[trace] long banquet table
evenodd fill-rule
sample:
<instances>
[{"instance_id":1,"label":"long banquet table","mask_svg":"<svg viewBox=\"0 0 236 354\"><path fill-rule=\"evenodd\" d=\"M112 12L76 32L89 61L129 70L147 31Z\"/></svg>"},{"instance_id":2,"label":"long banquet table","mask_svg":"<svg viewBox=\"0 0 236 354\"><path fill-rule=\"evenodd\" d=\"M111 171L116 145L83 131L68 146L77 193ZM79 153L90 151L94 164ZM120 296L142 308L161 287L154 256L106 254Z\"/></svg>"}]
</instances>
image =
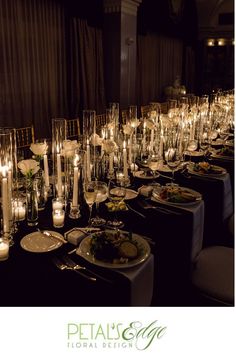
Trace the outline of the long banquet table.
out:
<instances>
[{"instance_id":1,"label":"long banquet table","mask_svg":"<svg viewBox=\"0 0 236 354\"><path fill-rule=\"evenodd\" d=\"M0 263L0 274L4 288L1 294L1 306L140 306L159 305L176 306L191 305L190 297L191 291L191 271L193 262L201 249L210 227L217 221L216 228L223 224L233 211L232 195L228 173L224 177L213 179L199 179L195 176L189 176L179 173L175 177L179 183L199 191L203 196L203 200L193 206L187 208L157 203L140 195L126 203L130 206L127 211L120 212L118 216L124 221L126 230L145 236L150 241L151 255L145 263L137 266L137 272L128 270L126 275L119 271L97 267L89 264L74 253L69 256L74 260L89 267L108 281L104 281L99 278L97 282L91 282L72 271L62 271L56 268L52 261L53 256L59 257L76 247L69 243L54 251L41 254L30 253L21 248L20 241L26 234L35 231L35 227L28 227L26 221L20 223L18 232L14 236L14 244L10 249L10 255L8 260ZM75 227L83 227L87 225L88 211L87 206L82 203L81 210L82 217L77 220L70 219L67 215L64 228L58 230L61 234ZM53 228L51 214L51 201L49 198L45 210L39 212L39 228L58 231ZM138 189L145 181L135 178L129 188ZM101 214L108 219L113 216L107 212L107 208L103 202L101 208ZM161 176L157 181L163 184L170 181ZM214 232L210 242L216 243L219 241ZM219 208L215 208L215 194L219 196L218 202ZM227 203L227 211L225 215L224 203ZM143 207L147 203L151 208Z\"/></svg>"}]
</instances>

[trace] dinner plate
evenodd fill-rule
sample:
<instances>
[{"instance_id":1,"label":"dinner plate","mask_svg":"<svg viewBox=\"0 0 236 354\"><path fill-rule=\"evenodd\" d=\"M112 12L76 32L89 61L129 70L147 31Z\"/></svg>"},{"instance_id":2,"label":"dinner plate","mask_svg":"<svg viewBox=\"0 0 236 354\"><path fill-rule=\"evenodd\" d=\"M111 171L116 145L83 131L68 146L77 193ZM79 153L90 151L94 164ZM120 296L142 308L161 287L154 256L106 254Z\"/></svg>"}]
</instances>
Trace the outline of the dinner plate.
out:
<instances>
[{"instance_id":1,"label":"dinner plate","mask_svg":"<svg viewBox=\"0 0 236 354\"><path fill-rule=\"evenodd\" d=\"M194 157L199 157L204 155L204 152L202 151L185 151L184 154L190 156L194 156L192 157L196 156Z\"/></svg>"},{"instance_id":2,"label":"dinner plate","mask_svg":"<svg viewBox=\"0 0 236 354\"><path fill-rule=\"evenodd\" d=\"M48 236L45 235L37 231L36 231L25 236L21 239L20 244L23 249L30 252L39 253L43 253L52 251L62 246L63 242L55 238ZM49 232L53 235L63 238L63 236L59 233L51 230L47 232Z\"/></svg>"},{"instance_id":3,"label":"dinner plate","mask_svg":"<svg viewBox=\"0 0 236 354\"><path fill-rule=\"evenodd\" d=\"M138 196L138 192L134 190L130 189L128 189L126 188L125 200L130 200L136 198Z\"/></svg>"},{"instance_id":4,"label":"dinner plate","mask_svg":"<svg viewBox=\"0 0 236 354\"><path fill-rule=\"evenodd\" d=\"M127 263L113 263L96 259L91 253L90 248L90 241L92 237L93 236L88 236L82 240L76 252L78 255L82 257L90 263L99 266L106 268L120 269L133 267L142 263L149 257L150 253L150 247L147 241L140 236L141 235L133 234L132 239L137 242L138 247L141 251L141 254L135 259L131 260Z\"/></svg>"},{"instance_id":5,"label":"dinner plate","mask_svg":"<svg viewBox=\"0 0 236 354\"><path fill-rule=\"evenodd\" d=\"M225 142L224 145L229 147L233 147L234 145L234 140L229 140Z\"/></svg>"},{"instance_id":6,"label":"dinner plate","mask_svg":"<svg viewBox=\"0 0 236 354\"><path fill-rule=\"evenodd\" d=\"M191 201L187 202L188 201L180 202L175 202L166 200L160 197L160 195L161 189L155 189L153 192L153 199L161 203L170 205L181 206L188 206L195 205L201 201L202 199L202 195L198 192L189 188L183 187L177 187L183 191L189 192L193 195L195 196L195 201Z\"/></svg>"},{"instance_id":7,"label":"dinner plate","mask_svg":"<svg viewBox=\"0 0 236 354\"><path fill-rule=\"evenodd\" d=\"M212 146L216 148L218 147L216 146L223 146L224 144L224 140L220 139L215 140L217 141L212 141L211 143L211 147Z\"/></svg>"},{"instance_id":8,"label":"dinner plate","mask_svg":"<svg viewBox=\"0 0 236 354\"><path fill-rule=\"evenodd\" d=\"M212 158L216 159L227 160L232 161L234 158L234 156L222 155L216 153L212 153L211 156Z\"/></svg>"},{"instance_id":9,"label":"dinner plate","mask_svg":"<svg viewBox=\"0 0 236 354\"><path fill-rule=\"evenodd\" d=\"M158 171L161 172L168 173L172 173L172 171L169 167L169 166L165 164L162 166L158 167ZM181 165L179 166L175 169L175 172L183 168L182 167Z\"/></svg>"},{"instance_id":10,"label":"dinner plate","mask_svg":"<svg viewBox=\"0 0 236 354\"><path fill-rule=\"evenodd\" d=\"M147 175L146 176L145 171L141 170L140 170L138 171L137 171L133 173L134 177L135 177L143 179L151 180L157 178L158 176L159 175L155 176L149 174Z\"/></svg>"},{"instance_id":11,"label":"dinner plate","mask_svg":"<svg viewBox=\"0 0 236 354\"><path fill-rule=\"evenodd\" d=\"M193 168L193 166L189 165L187 168L189 173L194 175L210 177L216 177L221 176L226 174L228 172L223 168L219 166L213 165L210 166L215 167L213 168L217 170L221 173L216 173L212 172L208 173L197 171L196 172Z\"/></svg>"}]
</instances>

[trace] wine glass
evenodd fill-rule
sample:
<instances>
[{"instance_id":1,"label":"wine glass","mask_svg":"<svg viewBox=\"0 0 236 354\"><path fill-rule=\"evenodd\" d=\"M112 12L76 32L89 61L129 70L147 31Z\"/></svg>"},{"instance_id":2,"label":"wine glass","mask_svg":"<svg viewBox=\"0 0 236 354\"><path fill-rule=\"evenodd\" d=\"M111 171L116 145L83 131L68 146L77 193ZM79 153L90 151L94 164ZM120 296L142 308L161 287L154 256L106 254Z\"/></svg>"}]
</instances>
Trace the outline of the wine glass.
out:
<instances>
[{"instance_id":1,"label":"wine glass","mask_svg":"<svg viewBox=\"0 0 236 354\"><path fill-rule=\"evenodd\" d=\"M177 113L177 100L175 99L170 99L167 101L168 113L169 118L173 118Z\"/></svg>"},{"instance_id":2,"label":"wine glass","mask_svg":"<svg viewBox=\"0 0 236 354\"><path fill-rule=\"evenodd\" d=\"M171 169L172 173L172 180L170 185L173 187L174 187L174 174L177 169L177 167L181 164L182 160L182 155L180 152L178 147L172 147L170 146L165 152L165 159L168 166Z\"/></svg>"},{"instance_id":3,"label":"wine glass","mask_svg":"<svg viewBox=\"0 0 236 354\"><path fill-rule=\"evenodd\" d=\"M159 154L154 152L149 155L148 161L147 163L149 168L152 172L153 177L155 178L159 177L159 173L157 171L159 167L161 160L161 158Z\"/></svg>"},{"instance_id":4,"label":"wine glass","mask_svg":"<svg viewBox=\"0 0 236 354\"><path fill-rule=\"evenodd\" d=\"M204 131L200 136L199 142L200 150L203 151L204 155L204 159L206 159L208 151L208 150L210 143L208 131Z\"/></svg>"},{"instance_id":5,"label":"wine glass","mask_svg":"<svg viewBox=\"0 0 236 354\"><path fill-rule=\"evenodd\" d=\"M174 174L178 166L181 164L182 160L182 147L183 133L180 120L179 122L178 120L172 127L169 132L164 141L164 155L165 161L172 172L172 180L171 185L173 188L174 184Z\"/></svg>"},{"instance_id":6,"label":"wine glass","mask_svg":"<svg viewBox=\"0 0 236 354\"><path fill-rule=\"evenodd\" d=\"M90 228L91 224L91 220L92 208L94 203L96 199L97 193L97 182L95 181L85 181L84 184L84 196L85 200L89 207L89 216L88 225Z\"/></svg>"},{"instance_id":7,"label":"wine glass","mask_svg":"<svg viewBox=\"0 0 236 354\"><path fill-rule=\"evenodd\" d=\"M126 189L122 181L123 180L110 180L108 184L108 196L109 200L113 203L115 216L113 221L108 221L107 224L110 228L118 229L124 226L124 223L120 220L117 219L117 210L119 206L120 203L124 200L126 193Z\"/></svg>"},{"instance_id":8,"label":"wine glass","mask_svg":"<svg viewBox=\"0 0 236 354\"><path fill-rule=\"evenodd\" d=\"M106 183L105 182L97 181L96 184L96 188L97 192L95 201L96 207L96 213L95 217L91 219L91 225L97 227L105 225L106 221L106 220L100 217L99 216L99 204L107 199L108 193L108 187Z\"/></svg>"},{"instance_id":9,"label":"wine glass","mask_svg":"<svg viewBox=\"0 0 236 354\"><path fill-rule=\"evenodd\" d=\"M192 158L193 152L197 150L198 146L198 141L195 139L190 139L187 146L187 150L190 154L189 153L190 157L190 160L189 161L191 166L192 161Z\"/></svg>"}]
</instances>

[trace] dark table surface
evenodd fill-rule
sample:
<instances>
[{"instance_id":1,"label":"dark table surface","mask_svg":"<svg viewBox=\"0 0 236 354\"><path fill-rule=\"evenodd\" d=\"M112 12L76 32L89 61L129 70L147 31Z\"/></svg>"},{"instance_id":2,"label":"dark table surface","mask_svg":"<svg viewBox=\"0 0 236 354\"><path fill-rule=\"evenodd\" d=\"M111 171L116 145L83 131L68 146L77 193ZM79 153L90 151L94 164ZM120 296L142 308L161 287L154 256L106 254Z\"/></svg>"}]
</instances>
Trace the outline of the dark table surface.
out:
<instances>
[{"instance_id":1,"label":"dark table surface","mask_svg":"<svg viewBox=\"0 0 236 354\"><path fill-rule=\"evenodd\" d=\"M52 252L41 254L30 253L21 248L20 241L24 236L36 230L36 227L28 226L26 220L19 224L19 230L14 236L14 244L10 249L10 255L7 261L0 262L0 275L4 285L4 289L1 293L1 306L130 306L126 301L125 291L128 291L128 285L124 278L109 270L103 270L108 279L116 277L115 283L99 281L95 284L70 271L59 271L52 262L53 255L59 256L73 249L75 245L67 244ZM139 196L128 203L132 208L143 215L139 215L134 211L130 210L117 213L119 218L124 221L126 230L150 237L153 241L151 246L155 259L154 290L154 305L180 306L189 305L189 298L192 262L191 257L191 242L190 238L191 220L190 214L185 210L180 211L172 206L162 205L163 209L143 209L138 202L145 197ZM83 203L81 209L81 218L75 220L69 218L67 213L64 227L60 229L54 229L52 224L51 209L51 200L49 198L45 210L39 212L39 222L38 226L42 229L54 230L62 234L75 227L82 227L87 226L88 216L88 207ZM204 191L203 198L208 199L207 206L214 202L214 191L217 187L217 182L203 181L199 184L197 180L185 178L184 174L176 174L176 180L180 183L194 189ZM112 213L108 213L105 203L101 203L100 213L108 219L113 217ZM140 179L134 179L130 188L136 189L147 182ZM161 177L156 180L163 185L170 181ZM73 254L69 257L78 261L77 255ZM209 182L213 192L208 194ZM212 243L220 241L216 238ZM113 294L107 297L106 293ZM85 262L81 258L80 263Z\"/></svg>"}]
</instances>

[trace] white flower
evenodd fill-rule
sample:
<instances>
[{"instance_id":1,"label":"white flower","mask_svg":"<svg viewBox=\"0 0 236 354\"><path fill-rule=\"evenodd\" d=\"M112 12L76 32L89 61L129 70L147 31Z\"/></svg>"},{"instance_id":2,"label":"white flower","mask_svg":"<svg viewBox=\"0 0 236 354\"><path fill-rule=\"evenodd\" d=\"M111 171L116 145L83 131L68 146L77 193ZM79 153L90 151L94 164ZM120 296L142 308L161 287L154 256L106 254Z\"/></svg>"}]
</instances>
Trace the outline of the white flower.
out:
<instances>
[{"instance_id":1,"label":"white flower","mask_svg":"<svg viewBox=\"0 0 236 354\"><path fill-rule=\"evenodd\" d=\"M113 152L117 149L117 145L114 141L110 140L103 140L102 147L103 145L103 150L107 153L109 154Z\"/></svg>"},{"instance_id":2,"label":"white flower","mask_svg":"<svg viewBox=\"0 0 236 354\"><path fill-rule=\"evenodd\" d=\"M112 129L114 130L115 128L115 122L111 122L107 124L107 126L109 130Z\"/></svg>"},{"instance_id":3,"label":"white flower","mask_svg":"<svg viewBox=\"0 0 236 354\"><path fill-rule=\"evenodd\" d=\"M132 119L131 122L131 126L132 128L136 128L140 125L140 121L136 118L134 119Z\"/></svg>"},{"instance_id":4,"label":"white flower","mask_svg":"<svg viewBox=\"0 0 236 354\"><path fill-rule=\"evenodd\" d=\"M73 157L75 153L75 150L79 148L80 146L80 144L75 140L64 140L63 143L63 147L61 153L61 155L68 157Z\"/></svg>"},{"instance_id":5,"label":"white flower","mask_svg":"<svg viewBox=\"0 0 236 354\"><path fill-rule=\"evenodd\" d=\"M146 127L149 129L154 129L155 127L155 125L151 120L147 119L146 122Z\"/></svg>"},{"instance_id":6,"label":"white flower","mask_svg":"<svg viewBox=\"0 0 236 354\"><path fill-rule=\"evenodd\" d=\"M30 178L31 177L38 172L40 168L39 166L39 162L33 159L26 159L28 160L23 160L19 162L18 161L18 166L22 174Z\"/></svg>"},{"instance_id":7,"label":"white flower","mask_svg":"<svg viewBox=\"0 0 236 354\"><path fill-rule=\"evenodd\" d=\"M48 146L46 142L41 142L39 143L31 143L30 148L30 149L33 153L34 155L38 156L42 156L46 154L47 152L47 150Z\"/></svg>"},{"instance_id":8,"label":"white flower","mask_svg":"<svg viewBox=\"0 0 236 354\"><path fill-rule=\"evenodd\" d=\"M152 120L156 119L156 114L157 116L156 111L155 112L154 110L150 112L150 119L152 119Z\"/></svg>"},{"instance_id":9,"label":"white flower","mask_svg":"<svg viewBox=\"0 0 236 354\"><path fill-rule=\"evenodd\" d=\"M127 124L125 125L123 125L123 130L124 134L129 135L131 135L133 131L133 127L132 129L131 125Z\"/></svg>"},{"instance_id":10,"label":"white flower","mask_svg":"<svg viewBox=\"0 0 236 354\"><path fill-rule=\"evenodd\" d=\"M103 139L97 134L93 134L91 137L91 144L97 146L101 146L103 141Z\"/></svg>"}]
</instances>

